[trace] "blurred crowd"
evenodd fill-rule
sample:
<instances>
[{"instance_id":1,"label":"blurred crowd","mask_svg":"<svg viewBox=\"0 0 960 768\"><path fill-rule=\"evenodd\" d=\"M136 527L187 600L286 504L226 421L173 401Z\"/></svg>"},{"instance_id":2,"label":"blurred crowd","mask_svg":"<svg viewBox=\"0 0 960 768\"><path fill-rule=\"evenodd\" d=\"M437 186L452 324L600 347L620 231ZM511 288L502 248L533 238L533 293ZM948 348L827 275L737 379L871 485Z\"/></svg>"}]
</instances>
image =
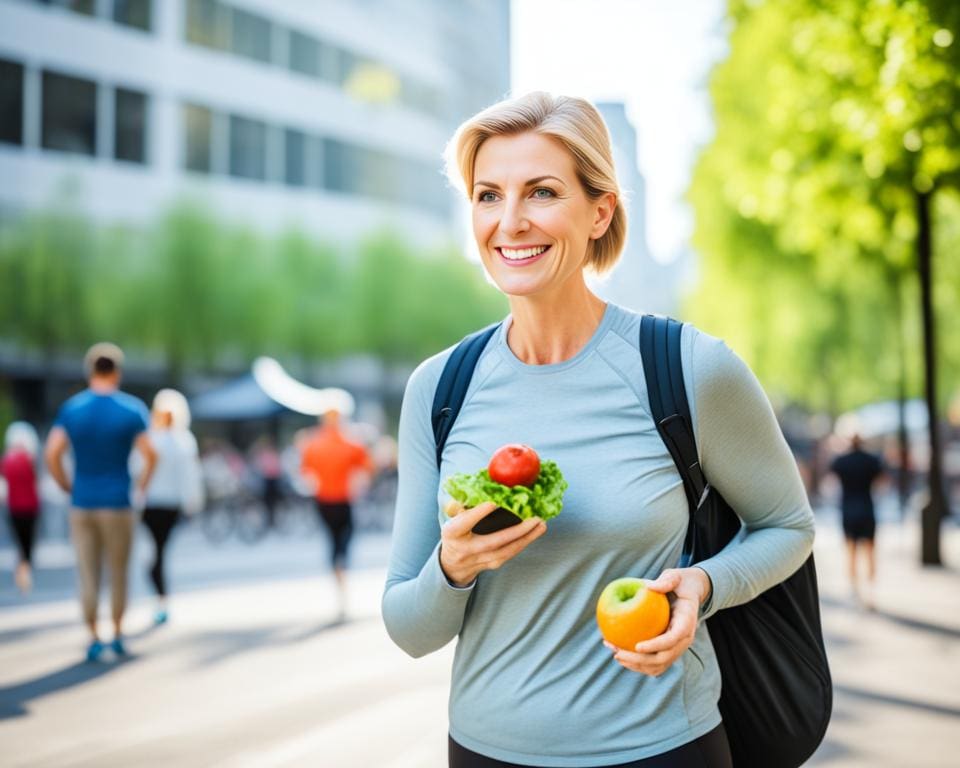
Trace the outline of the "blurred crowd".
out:
<instances>
[{"instance_id":1,"label":"blurred crowd","mask_svg":"<svg viewBox=\"0 0 960 768\"><path fill-rule=\"evenodd\" d=\"M290 528L292 521L314 520L327 534L327 546L337 587L339 619L347 612L346 578L350 543L357 523L369 525L371 508L382 524L389 524L396 483L396 443L369 425L349 423L354 400L343 390L321 403L319 424L299 430L288 445L279 444L273 435L261 434L247 446L235 446L223 439L205 439L202 453L191 429L190 407L184 394L166 387L155 394L151 407L120 389L124 355L114 344L102 343L92 346L83 360L88 387L63 402L42 446L35 426L21 420L8 426L0 469L2 499L16 549L15 582L22 594L30 593L33 582L34 546L40 521L52 516L59 517L73 547L77 585L84 621L90 632L86 661L95 662L109 649L118 659L127 655L122 623L127 603L129 566L136 528L142 523L153 543L153 557L147 574L156 597L155 624L165 624L169 618L166 552L170 539L181 522L198 519L206 538L215 544L235 530L246 542L256 542L273 529ZM108 644L101 640L99 621L100 586L104 573L109 576L113 638ZM360 500L363 511L358 520L353 508Z\"/></svg>"}]
</instances>

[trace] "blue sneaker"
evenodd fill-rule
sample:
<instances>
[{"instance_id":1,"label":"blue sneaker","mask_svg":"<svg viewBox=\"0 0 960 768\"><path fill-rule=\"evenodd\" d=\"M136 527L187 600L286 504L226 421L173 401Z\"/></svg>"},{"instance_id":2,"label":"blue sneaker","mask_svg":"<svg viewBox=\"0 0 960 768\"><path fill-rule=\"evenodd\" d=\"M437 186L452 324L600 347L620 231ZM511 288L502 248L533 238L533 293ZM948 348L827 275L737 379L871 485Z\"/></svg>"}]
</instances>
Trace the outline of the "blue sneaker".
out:
<instances>
[{"instance_id":1,"label":"blue sneaker","mask_svg":"<svg viewBox=\"0 0 960 768\"><path fill-rule=\"evenodd\" d=\"M93 640L89 645L86 654L86 660L89 662L94 662L98 660L102 654L105 648L104 644L98 640Z\"/></svg>"},{"instance_id":2,"label":"blue sneaker","mask_svg":"<svg viewBox=\"0 0 960 768\"><path fill-rule=\"evenodd\" d=\"M119 657L126 657L128 653L123 642L121 636L116 636L111 643L111 648L115 655Z\"/></svg>"},{"instance_id":3,"label":"blue sneaker","mask_svg":"<svg viewBox=\"0 0 960 768\"><path fill-rule=\"evenodd\" d=\"M166 610L161 609L156 612L154 618L154 625L161 625L167 622L168 618L168 614Z\"/></svg>"}]
</instances>

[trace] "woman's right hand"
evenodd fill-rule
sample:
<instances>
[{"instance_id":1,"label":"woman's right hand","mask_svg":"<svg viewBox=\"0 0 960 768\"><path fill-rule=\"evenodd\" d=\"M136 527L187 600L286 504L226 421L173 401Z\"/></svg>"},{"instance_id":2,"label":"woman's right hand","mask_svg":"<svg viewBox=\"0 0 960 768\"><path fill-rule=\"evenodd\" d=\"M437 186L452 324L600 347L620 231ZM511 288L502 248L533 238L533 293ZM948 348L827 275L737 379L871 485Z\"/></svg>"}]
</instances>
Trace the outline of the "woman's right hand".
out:
<instances>
[{"instance_id":1,"label":"woman's right hand","mask_svg":"<svg viewBox=\"0 0 960 768\"><path fill-rule=\"evenodd\" d=\"M525 549L528 545L545 533L547 528L545 521L537 517L530 518L517 525L492 533L480 535L472 533L472 528L484 517L498 507L494 502L486 502L467 510L456 502L452 502L446 513L454 513L449 521L442 526L441 535L440 565L449 582L458 587L469 586L481 571L496 569Z\"/></svg>"}]
</instances>

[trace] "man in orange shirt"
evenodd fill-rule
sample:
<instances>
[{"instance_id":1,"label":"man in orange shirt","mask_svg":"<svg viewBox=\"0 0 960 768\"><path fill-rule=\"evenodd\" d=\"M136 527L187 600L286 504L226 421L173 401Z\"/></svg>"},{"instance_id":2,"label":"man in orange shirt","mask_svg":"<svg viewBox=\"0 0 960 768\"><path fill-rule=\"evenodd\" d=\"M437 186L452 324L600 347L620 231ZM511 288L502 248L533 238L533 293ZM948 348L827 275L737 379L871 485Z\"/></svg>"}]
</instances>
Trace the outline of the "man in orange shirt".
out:
<instances>
[{"instance_id":1,"label":"man in orange shirt","mask_svg":"<svg viewBox=\"0 0 960 768\"><path fill-rule=\"evenodd\" d=\"M374 464L363 446L348 439L340 430L340 413L336 410L328 410L323 415L321 425L304 445L301 463L301 473L314 485L319 515L330 533L332 544L332 562L338 590L339 602L339 618L344 619L346 602L346 557L353 530L351 504L353 499L357 473L373 474Z\"/></svg>"}]
</instances>

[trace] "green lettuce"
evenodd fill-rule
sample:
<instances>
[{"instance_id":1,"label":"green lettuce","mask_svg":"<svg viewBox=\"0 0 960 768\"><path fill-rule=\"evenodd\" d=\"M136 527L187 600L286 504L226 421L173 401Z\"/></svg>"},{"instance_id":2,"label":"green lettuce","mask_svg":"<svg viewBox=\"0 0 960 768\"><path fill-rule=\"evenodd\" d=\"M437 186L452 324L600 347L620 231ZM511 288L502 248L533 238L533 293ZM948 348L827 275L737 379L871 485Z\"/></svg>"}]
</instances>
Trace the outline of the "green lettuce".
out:
<instances>
[{"instance_id":1,"label":"green lettuce","mask_svg":"<svg viewBox=\"0 0 960 768\"><path fill-rule=\"evenodd\" d=\"M468 508L489 501L512 512L524 520L534 516L547 520L559 515L563 506L563 495L568 486L556 462L542 460L539 476L532 487L521 486L509 487L492 480L486 468L474 474L460 473L447 478L443 488L450 496Z\"/></svg>"}]
</instances>

